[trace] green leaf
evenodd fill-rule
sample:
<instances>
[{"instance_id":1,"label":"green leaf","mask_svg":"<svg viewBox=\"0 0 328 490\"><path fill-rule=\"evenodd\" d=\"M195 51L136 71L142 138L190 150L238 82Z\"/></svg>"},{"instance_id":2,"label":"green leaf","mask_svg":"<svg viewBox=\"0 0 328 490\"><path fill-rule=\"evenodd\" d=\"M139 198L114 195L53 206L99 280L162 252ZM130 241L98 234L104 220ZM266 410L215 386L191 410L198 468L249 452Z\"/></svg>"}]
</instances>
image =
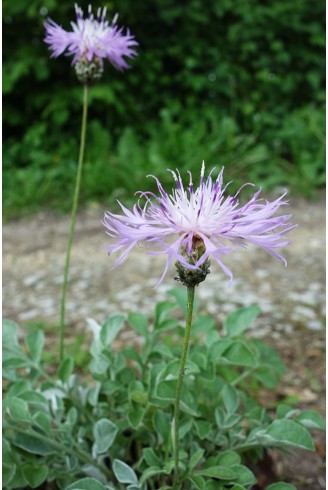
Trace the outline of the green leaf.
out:
<instances>
[{"instance_id":1,"label":"green leaf","mask_svg":"<svg viewBox=\"0 0 328 490\"><path fill-rule=\"evenodd\" d=\"M122 328L125 320L123 315L113 315L107 319L103 325L102 325L100 333L100 337L102 344L106 347L110 346Z\"/></svg>"},{"instance_id":2,"label":"green leaf","mask_svg":"<svg viewBox=\"0 0 328 490\"><path fill-rule=\"evenodd\" d=\"M270 485L265 489L268 490L297 490L295 486L291 484L283 482L279 482Z\"/></svg>"},{"instance_id":3,"label":"green leaf","mask_svg":"<svg viewBox=\"0 0 328 490\"><path fill-rule=\"evenodd\" d=\"M175 319L166 319L157 325L155 333L158 334L162 334L160 333L171 331L169 330L175 329L179 326L179 322Z\"/></svg>"},{"instance_id":4,"label":"green leaf","mask_svg":"<svg viewBox=\"0 0 328 490\"><path fill-rule=\"evenodd\" d=\"M97 382L93 387L88 390L88 402L89 402L91 406L96 407L98 404L99 395L101 388L101 383L99 382Z\"/></svg>"},{"instance_id":5,"label":"green leaf","mask_svg":"<svg viewBox=\"0 0 328 490\"><path fill-rule=\"evenodd\" d=\"M156 304L155 311L155 317L154 321L155 329L159 328L160 324L166 319L168 313L174 309L174 305L171 302L167 301L163 301L165 302L160 302Z\"/></svg>"},{"instance_id":6,"label":"green leaf","mask_svg":"<svg viewBox=\"0 0 328 490\"><path fill-rule=\"evenodd\" d=\"M243 342L239 341L235 341L222 355L222 359L226 360L230 364L236 365L237 366L255 367L257 364L256 354Z\"/></svg>"},{"instance_id":7,"label":"green leaf","mask_svg":"<svg viewBox=\"0 0 328 490\"><path fill-rule=\"evenodd\" d=\"M261 311L259 307L255 306L251 306L249 307L244 307L236 310L228 315L224 323L224 327L226 332L226 337L233 337L237 336L248 328L252 322Z\"/></svg>"},{"instance_id":8,"label":"green leaf","mask_svg":"<svg viewBox=\"0 0 328 490\"><path fill-rule=\"evenodd\" d=\"M220 360L224 352L232 345L233 345L233 341L229 339L221 339L208 346L209 348L209 354L212 361L215 362L219 363Z\"/></svg>"},{"instance_id":9,"label":"green leaf","mask_svg":"<svg viewBox=\"0 0 328 490\"><path fill-rule=\"evenodd\" d=\"M13 384L8 388L7 393L10 396L18 396L18 397L24 393L25 392L31 390L31 382L24 380L20 380L22 381L18 381Z\"/></svg>"},{"instance_id":10,"label":"green leaf","mask_svg":"<svg viewBox=\"0 0 328 490\"><path fill-rule=\"evenodd\" d=\"M225 480L232 480L237 476L235 472L230 469L223 466L213 466L208 468L206 468L193 473L195 474L194 475L206 476L208 477Z\"/></svg>"},{"instance_id":11,"label":"green leaf","mask_svg":"<svg viewBox=\"0 0 328 490\"><path fill-rule=\"evenodd\" d=\"M114 459L112 468L116 478L121 483L138 484L138 479L133 469L125 463L124 462L117 459Z\"/></svg>"},{"instance_id":12,"label":"green leaf","mask_svg":"<svg viewBox=\"0 0 328 490\"><path fill-rule=\"evenodd\" d=\"M33 420L44 433L48 433L50 436L50 422L51 424L50 416L46 414L43 412L38 412L33 415Z\"/></svg>"},{"instance_id":13,"label":"green leaf","mask_svg":"<svg viewBox=\"0 0 328 490\"><path fill-rule=\"evenodd\" d=\"M66 418L70 425L75 425L78 419L79 415L77 408L73 406L68 410Z\"/></svg>"},{"instance_id":14,"label":"green leaf","mask_svg":"<svg viewBox=\"0 0 328 490\"><path fill-rule=\"evenodd\" d=\"M143 454L144 458L147 463L149 467L152 466L161 466L162 464L162 462L155 452L152 448L147 448L143 449Z\"/></svg>"},{"instance_id":15,"label":"green leaf","mask_svg":"<svg viewBox=\"0 0 328 490\"><path fill-rule=\"evenodd\" d=\"M307 430L299 424L291 420L285 419L281 419L277 420L274 420L266 430L265 435L269 436L272 440L272 445L276 446L283 445L288 445L295 446L301 448L310 450L314 450L314 445L311 437Z\"/></svg>"},{"instance_id":16,"label":"green leaf","mask_svg":"<svg viewBox=\"0 0 328 490\"><path fill-rule=\"evenodd\" d=\"M197 365L200 371L207 371L208 361L209 361L208 356L207 357L208 352L201 352L197 350L197 348L191 352L189 356L189 360L193 362L196 366Z\"/></svg>"},{"instance_id":17,"label":"green leaf","mask_svg":"<svg viewBox=\"0 0 328 490\"><path fill-rule=\"evenodd\" d=\"M237 476L237 478L233 480L237 483L245 486L248 487L256 483L257 481L256 477L254 475L251 470L250 470L245 466L237 464L238 465L233 465L231 466L231 470L235 472Z\"/></svg>"},{"instance_id":18,"label":"green leaf","mask_svg":"<svg viewBox=\"0 0 328 490\"><path fill-rule=\"evenodd\" d=\"M92 374L101 374L105 373L108 368L110 364L109 360L104 356L99 354L96 358L92 359L89 365L89 368Z\"/></svg>"},{"instance_id":19,"label":"green leaf","mask_svg":"<svg viewBox=\"0 0 328 490\"><path fill-rule=\"evenodd\" d=\"M187 389L186 386L182 386L181 395L180 406L181 410L190 415L195 416L199 415L197 411L197 403L196 399L189 389ZM158 398L169 401L174 403L176 394L176 380L166 380L159 382L156 393Z\"/></svg>"},{"instance_id":20,"label":"green leaf","mask_svg":"<svg viewBox=\"0 0 328 490\"><path fill-rule=\"evenodd\" d=\"M32 435L22 434L18 433L14 440L14 445L19 447L32 454L44 456L56 453L56 451L51 444L37 438Z\"/></svg>"},{"instance_id":21,"label":"green leaf","mask_svg":"<svg viewBox=\"0 0 328 490\"><path fill-rule=\"evenodd\" d=\"M161 355L161 357L170 359L174 358L174 356L171 349L169 349L166 345L160 344L155 344L152 350L152 354L155 353L157 353Z\"/></svg>"},{"instance_id":22,"label":"green leaf","mask_svg":"<svg viewBox=\"0 0 328 490\"><path fill-rule=\"evenodd\" d=\"M192 326L192 330L193 334L198 333L206 333L216 327L216 324L215 319L209 316L202 315L197 317L193 320Z\"/></svg>"},{"instance_id":23,"label":"green leaf","mask_svg":"<svg viewBox=\"0 0 328 490\"><path fill-rule=\"evenodd\" d=\"M228 451L221 452L218 457L217 462L220 466L223 466L230 467L234 465L239 465L241 461L241 458L239 454L233 451L227 450Z\"/></svg>"},{"instance_id":24,"label":"green leaf","mask_svg":"<svg viewBox=\"0 0 328 490\"><path fill-rule=\"evenodd\" d=\"M15 474L16 470L16 465L13 463L8 463L4 461L2 463L2 482L3 488L8 485L13 478Z\"/></svg>"},{"instance_id":25,"label":"green leaf","mask_svg":"<svg viewBox=\"0 0 328 490\"><path fill-rule=\"evenodd\" d=\"M168 363L166 367L163 371L161 375L161 379L172 379L173 377L177 379L179 374L180 368L180 361L176 359ZM193 374L197 374L201 372L198 365L189 359L187 359L185 365L185 370L184 372L185 376Z\"/></svg>"},{"instance_id":26,"label":"green leaf","mask_svg":"<svg viewBox=\"0 0 328 490\"><path fill-rule=\"evenodd\" d=\"M191 418L184 418L180 421L179 426L179 439L181 439L188 433L189 433L192 427L193 423L193 419Z\"/></svg>"},{"instance_id":27,"label":"green leaf","mask_svg":"<svg viewBox=\"0 0 328 490\"><path fill-rule=\"evenodd\" d=\"M33 360L35 361L39 361L41 356L45 341L44 336L44 332L40 330L38 331L29 333L25 338L25 343L30 353Z\"/></svg>"},{"instance_id":28,"label":"green leaf","mask_svg":"<svg viewBox=\"0 0 328 490\"><path fill-rule=\"evenodd\" d=\"M47 465L34 463L32 464L27 464L22 466L22 472L25 479L28 484L31 488L35 488L39 486L46 481L49 471Z\"/></svg>"},{"instance_id":29,"label":"green leaf","mask_svg":"<svg viewBox=\"0 0 328 490\"><path fill-rule=\"evenodd\" d=\"M237 413L226 416L225 418L223 426L224 429L229 429L233 427L238 424L242 417L240 414L235 414Z\"/></svg>"},{"instance_id":30,"label":"green leaf","mask_svg":"<svg viewBox=\"0 0 328 490\"><path fill-rule=\"evenodd\" d=\"M153 476L154 476L165 473L164 469L162 469L158 466L152 466L143 471L143 472L140 479L140 483L143 484L144 484L146 480Z\"/></svg>"},{"instance_id":31,"label":"green leaf","mask_svg":"<svg viewBox=\"0 0 328 490\"><path fill-rule=\"evenodd\" d=\"M196 429L196 431L198 435L201 440L205 439L206 437L209 433L211 429L211 426L209 422L205 420L195 420L194 422Z\"/></svg>"},{"instance_id":32,"label":"green leaf","mask_svg":"<svg viewBox=\"0 0 328 490\"><path fill-rule=\"evenodd\" d=\"M68 357L64 359L63 359L58 369L58 376L60 380L65 384L68 380L74 369L74 358L72 357Z\"/></svg>"},{"instance_id":33,"label":"green leaf","mask_svg":"<svg viewBox=\"0 0 328 490\"><path fill-rule=\"evenodd\" d=\"M79 480L75 482L68 486L65 490L106 490L106 488L97 480L93 478L88 477Z\"/></svg>"},{"instance_id":34,"label":"green leaf","mask_svg":"<svg viewBox=\"0 0 328 490\"><path fill-rule=\"evenodd\" d=\"M148 395L145 391L143 384L139 381L133 380L129 385L128 389L128 393L129 399L137 403L144 405L146 405L148 401Z\"/></svg>"},{"instance_id":35,"label":"green leaf","mask_svg":"<svg viewBox=\"0 0 328 490\"><path fill-rule=\"evenodd\" d=\"M29 410L27 402L17 397L11 397L4 400L3 407L5 408L6 412L11 419L15 422L20 423L30 421L31 417L29 413Z\"/></svg>"},{"instance_id":36,"label":"green leaf","mask_svg":"<svg viewBox=\"0 0 328 490\"><path fill-rule=\"evenodd\" d=\"M219 429L221 429L224 427L225 417L224 411L220 408L219 407L215 409L215 420Z\"/></svg>"},{"instance_id":37,"label":"green leaf","mask_svg":"<svg viewBox=\"0 0 328 490\"><path fill-rule=\"evenodd\" d=\"M173 288L167 292L167 294L174 298L177 304L185 316L187 309L187 288ZM194 312L196 312L199 307L199 302L196 297L196 299L194 303Z\"/></svg>"},{"instance_id":38,"label":"green leaf","mask_svg":"<svg viewBox=\"0 0 328 490\"><path fill-rule=\"evenodd\" d=\"M93 429L93 433L95 440L94 448L98 454L102 454L108 451L108 450L112 445L116 437L118 430L117 426L107 419L104 418L97 421Z\"/></svg>"},{"instance_id":39,"label":"green leaf","mask_svg":"<svg viewBox=\"0 0 328 490\"><path fill-rule=\"evenodd\" d=\"M148 321L145 315L144 315L140 313L130 313L128 316L128 322L131 327L138 333L144 337L146 338L148 335Z\"/></svg>"},{"instance_id":40,"label":"green leaf","mask_svg":"<svg viewBox=\"0 0 328 490\"><path fill-rule=\"evenodd\" d=\"M19 344L18 341L18 332L19 328L17 324L13 321L8 319L3 319L2 324L2 338L3 350L7 349L11 351L16 350L20 350Z\"/></svg>"},{"instance_id":41,"label":"green leaf","mask_svg":"<svg viewBox=\"0 0 328 490\"><path fill-rule=\"evenodd\" d=\"M191 456L189 461L188 466L190 469L194 468L199 462L203 456L204 453L204 449L199 449Z\"/></svg>"},{"instance_id":42,"label":"green leaf","mask_svg":"<svg viewBox=\"0 0 328 490\"><path fill-rule=\"evenodd\" d=\"M278 405L276 409L276 417L277 419L284 418L291 418L292 416L300 413L300 411L301 410L292 408L291 406L283 403L282 403Z\"/></svg>"},{"instance_id":43,"label":"green leaf","mask_svg":"<svg viewBox=\"0 0 328 490\"><path fill-rule=\"evenodd\" d=\"M36 408L44 411L48 413L49 409L49 402L42 393L35 391L26 391L20 395L20 398L28 403L30 408Z\"/></svg>"},{"instance_id":44,"label":"green leaf","mask_svg":"<svg viewBox=\"0 0 328 490\"><path fill-rule=\"evenodd\" d=\"M170 435L170 420L167 414L166 414L159 410L157 410L154 416L153 421L154 427L156 431L156 433L160 435L166 445L168 443Z\"/></svg>"},{"instance_id":45,"label":"green leaf","mask_svg":"<svg viewBox=\"0 0 328 490\"><path fill-rule=\"evenodd\" d=\"M233 414L237 409L239 405L239 400L237 390L228 384L223 387L222 393L222 397L224 405L228 413Z\"/></svg>"},{"instance_id":46,"label":"green leaf","mask_svg":"<svg viewBox=\"0 0 328 490\"><path fill-rule=\"evenodd\" d=\"M4 371L7 370L12 370L31 367L31 360L28 359L23 357L17 358L12 358L11 356L11 358L3 360L2 365Z\"/></svg>"},{"instance_id":47,"label":"green leaf","mask_svg":"<svg viewBox=\"0 0 328 490\"><path fill-rule=\"evenodd\" d=\"M145 413L145 408L143 407L139 404L133 404L132 408L127 412L127 419L130 425L135 429L139 428L139 427L143 420Z\"/></svg>"},{"instance_id":48,"label":"green leaf","mask_svg":"<svg viewBox=\"0 0 328 490\"><path fill-rule=\"evenodd\" d=\"M261 384L262 383L265 388L270 389L274 389L277 384L279 378L278 377L277 373L270 368L264 367L260 367L260 368L256 370L253 374L254 378L258 380Z\"/></svg>"},{"instance_id":49,"label":"green leaf","mask_svg":"<svg viewBox=\"0 0 328 490\"><path fill-rule=\"evenodd\" d=\"M279 355L276 350L272 347L266 344L260 340L252 340L252 344L254 345L260 356L260 362L261 366L267 367L281 375L282 375L287 371Z\"/></svg>"},{"instance_id":50,"label":"green leaf","mask_svg":"<svg viewBox=\"0 0 328 490\"><path fill-rule=\"evenodd\" d=\"M205 344L207 348L209 348L216 342L221 339L220 336L219 332L216 330L210 330L206 333Z\"/></svg>"},{"instance_id":51,"label":"green leaf","mask_svg":"<svg viewBox=\"0 0 328 490\"><path fill-rule=\"evenodd\" d=\"M303 410L294 420L297 422L308 429L316 429L325 430L326 426L325 421L322 416L318 413L313 411L307 410Z\"/></svg>"},{"instance_id":52,"label":"green leaf","mask_svg":"<svg viewBox=\"0 0 328 490\"><path fill-rule=\"evenodd\" d=\"M192 483L193 487L194 488L198 490L204 490L205 488L205 480L201 477L203 476L192 475L188 477L188 480Z\"/></svg>"}]
</instances>

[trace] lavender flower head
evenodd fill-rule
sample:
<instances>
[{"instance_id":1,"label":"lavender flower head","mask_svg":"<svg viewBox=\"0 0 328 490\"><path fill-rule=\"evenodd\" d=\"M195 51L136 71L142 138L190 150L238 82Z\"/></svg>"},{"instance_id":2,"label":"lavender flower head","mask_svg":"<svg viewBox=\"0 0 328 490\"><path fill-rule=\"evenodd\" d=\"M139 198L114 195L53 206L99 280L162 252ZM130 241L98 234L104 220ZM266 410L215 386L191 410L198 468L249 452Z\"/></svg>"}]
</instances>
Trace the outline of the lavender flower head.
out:
<instances>
[{"instance_id":1,"label":"lavender flower head","mask_svg":"<svg viewBox=\"0 0 328 490\"><path fill-rule=\"evenodd\" d=\"M159 180L155 177L159 195L148 192L140 192L141 197L146 198L146 203L142 206L139 200L131 212L119 202L123 215L106 212L102 223L106 228L107 234L115 240L107 248L110 256L113 252L123 251L113 268L122 263L134 246L140 242L146 244L149 254L155 255L162 254L166 255L166 265L157 286L161 283L171 263L175 260L181 281L190 286L184 279L189 271L200 272L200 279L191 285L195 285L204 280L209 270L209 257L213 258L232 280L232 273L220 258L240 246L245 247L248 242L257 245L287 265L286 261L276 250L291 243L284 235L297 226L289 222L291 215L274 216L281 206L289 204L283 200L285 194L271 202L259 198L260 188L247 203L241 206L237 197L244 185L255 185L248 183L243 185L234 196L225 196L225 191L230 182L223 187L223 167L215 181L212 177L214 168L205 180L205 165L203 161L199 186L195 190L191 174L189 184L185 189L179 172L170 171L176 183L176 189L170 194L166 193Z\"/></svg>"},{"instance_id":2,"label":"lavender flower head","mask_svg":"<svg viewBox=\"0 0 328 490\"><path fill-rule=\"evenodd\" d=\"M124 58L125 57L131 58L136 56L136 52L130 48L138 44L128 29L124 35L123 29L116 26L117 14L110 25L106 17L106 6L102 11L99 7L96 18L92 12L91 4L88 8L88 17L83 19L83 10L75 4L76 15L77 19L76 22L71 22L72 31L67 31L50 19L45 22L46 36L44 40L49 46L49 48L52 52L52 57L57 57L64 53L68 56L73 56L72 65L76 66L95 63L94 64L102 69L103 65L103 59L107 58L114 67L121 71L129 67Z\"/></svg>"}]
</instances>

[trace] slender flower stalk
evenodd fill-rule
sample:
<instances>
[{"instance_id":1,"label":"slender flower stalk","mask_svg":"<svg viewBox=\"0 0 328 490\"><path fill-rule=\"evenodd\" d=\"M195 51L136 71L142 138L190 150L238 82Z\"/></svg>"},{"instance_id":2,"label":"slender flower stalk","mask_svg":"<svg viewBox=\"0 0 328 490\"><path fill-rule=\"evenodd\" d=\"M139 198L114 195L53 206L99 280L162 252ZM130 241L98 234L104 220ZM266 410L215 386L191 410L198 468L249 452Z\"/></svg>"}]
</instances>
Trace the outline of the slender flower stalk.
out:
<instances>
[{"instance_id":1,"label":"slender flower stalk","mask_svg":"<svg viewBox=\"0 0 328 490\"><path fill-rule=\"evenodd\" d=\"M83 10L75 4L76 22L71 23L72 31L67 31L50 19L45 22L46 35L44 39L52 53L52 57L56 58L64 53L68 56L73 56L72 62L78 79L84 86L83 109L79 157L68 241L67 248L62 291L60 317L60 359L63 359L64 347L65 314L71 250L73 240L78 206L86 136L88 100L88 87L99 81L103 73L103 60L107 59L117 69L121 71L130 67L124 59L135 57L137 52L130 48L138 44L129 31L124 34L123 29L116 26L117 14L110 24L106 18L106 8L97 10L96 17L92 12L92 6L88 6L88 15L85 19Z\"/></svg>"},{"instance_id":2,"label":"slender flower stalk","mask_svg":"<svg viewBox=\"0 0 328 490\"><path fill-rule=\"evenodd\" d=\"M63 359L64 351L64 341L65 321L66 299L71 252L74 235L79 198L82 172L85 148L88 106L88 86L84 84L83 110L82 115L81 133L78 165L76 179L70 225L69 235L67 245L66 257L62 290L60 318L60 345L59 349L61 361Z\"/></svg>"},{"instance_id":3,"label":"slender flower stalk","mask_svg":"<svg viewBox=\"0 0 328 490\"><path fill-rule=\"evenodd\" d=\"M184 339L177 383L174 410L174 417L173 421L174 429L174 439L173 443L174 453L174 463L175 463L173 488L176 489L178 484L179 474L179 424L180 402L182 388L186 361L188 352L190 335L191 331L194 299L195 286L187 287L187 306L186 323Z\"/></svg>"}]
</instances>

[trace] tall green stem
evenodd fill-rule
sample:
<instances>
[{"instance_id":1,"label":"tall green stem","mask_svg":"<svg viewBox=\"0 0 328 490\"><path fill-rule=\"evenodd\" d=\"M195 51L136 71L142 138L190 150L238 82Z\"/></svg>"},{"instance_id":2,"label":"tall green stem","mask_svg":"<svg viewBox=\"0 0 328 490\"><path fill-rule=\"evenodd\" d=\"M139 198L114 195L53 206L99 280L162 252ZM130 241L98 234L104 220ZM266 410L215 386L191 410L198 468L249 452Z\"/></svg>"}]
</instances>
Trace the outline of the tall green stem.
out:
<instances>
[{"instance_id":1,"label":"tall green stem","mask_svg":"<svg viewBox=\"0 0 328 490\"><path fill-rule=\"evenodd\" d=\"M180 401L186 360L187 358L189 343L192 321L194 299L195 287L187 287L187 304L186 323L184 339L182 353L180 361L179 373L177 382L175 403L174 410L174 456L175 464L174 479L173 488L176 489L178 484L179 474L179 423Z\"/></svg>"},{"instance_id":2,"label":"tall green stem","mask_svg":"<svg viewBox=\"0 0 328 490\"><path fill-rule=\"evenodd\" d=\"M65 320L66 298L68 282L68 278L70 262L71 250L74 235L80 190L81 179L84 156L87 123L88 101L88 87L86 83L84 86L82 119L80 143L79 155L77 173L74 193L69 234L67 245L66 257L62 290L60 317L60 347L59 345L60 360L63 360L64 350L64 342Z\"/></svg>"}]
</instances>

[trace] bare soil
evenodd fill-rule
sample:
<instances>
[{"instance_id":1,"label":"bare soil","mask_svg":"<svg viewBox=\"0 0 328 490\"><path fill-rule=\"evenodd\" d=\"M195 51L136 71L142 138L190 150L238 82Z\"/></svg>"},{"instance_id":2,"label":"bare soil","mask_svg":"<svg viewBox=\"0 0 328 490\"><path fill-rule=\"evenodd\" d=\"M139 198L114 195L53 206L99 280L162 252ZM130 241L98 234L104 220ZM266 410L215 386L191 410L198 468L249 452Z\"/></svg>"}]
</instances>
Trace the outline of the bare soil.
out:
<instances>
[{"instance_id":1,"label":"bare soil","mask_svg":"<svg viewBox=\"0 0 328 490\"><path fill-rule=\"evenodd\" d=\"M237 251L224 259L234 273L235 279L229 288L229 280L215 263L206 281L196 290L202 309L216 317L219 322L238 306L258 304L262 312L251 333L255 337L262 337L277 348L288 368L288 372L275 392L261 394L265 403L288 397L295 398L301 408L315 409L325 414L325 364L324 360L325 344L324 324L325 312L325 214L324 195L315 203L299 199L291 204L292 220L300 226L289 234L293 242L282 252L289 262L287 267L256 247ZM114 259L108 258L104 249L109 239L100 223L105 209L94 207L79 214L72 254L67 310L67 320L70 325L69 336L86 330L86 318L91 317L101 322L111 313L140 310L151 316L154 302L165 299L168 290L179 285L173 281L175 270L171 269L159 289L153 289L164 267L164 258L148 256L143 248L137 248L121 266L111 272ZM3 228L3 316L14 320L23 326L32 323L58 325L60 292L70 217L60 217L47 213L40 213L31 218L9 222ZM275 471L281 479L290 479L300 490L317 490L325 488L323 463L325 454L323 437L319 432L315 437L316 453L295 452L293 456L283 457L274 453ZM124 332L122 342L131 337L131 332Z\"/></svg>"}]
</instances>

